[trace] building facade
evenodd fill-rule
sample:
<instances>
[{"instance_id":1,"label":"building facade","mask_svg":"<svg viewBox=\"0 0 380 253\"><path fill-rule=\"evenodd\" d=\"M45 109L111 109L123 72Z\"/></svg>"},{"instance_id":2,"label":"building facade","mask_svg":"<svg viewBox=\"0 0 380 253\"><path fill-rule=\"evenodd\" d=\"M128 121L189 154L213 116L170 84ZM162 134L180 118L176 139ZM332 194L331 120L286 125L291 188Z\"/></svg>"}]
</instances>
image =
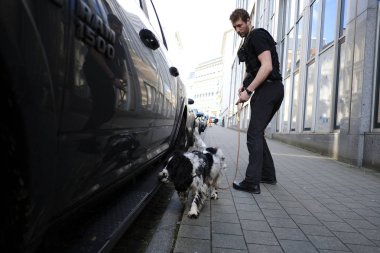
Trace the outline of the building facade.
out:
<instances>
[{"instance_id":1,"label":"building facade","mask_svg":"<svg viewBox=\"0 0 380 253\"><path fill-rule=\"evenodd\" d=\"M195 100L193 107L206 114L207 115L219 117L219 115L221 104L221 88L223 64L222 57L217 58L200 63L195 69L194 73L188 81L187 85L187 89L189 96Z\"/></svg>"},{"instance_id":2,"label":"building facade","mask_svg":"<svg viewBox=\"0 0 380 253\"><path fill-rule=\"evenodd\" d=\"M380 70L379 53L380 1L375 0L238 0L236 6L247 9L251 14L253 26L267 29L276 40L285 91L284 101L280 109L268 127L267 134L276 139L314 151L354 165L380 169ZM228 110L224 110L222 116L229 127L239 127L245 131L248 126L250 110L246 102L240 114L241 121L237 121L236 92L241 85L245 69L244 65L238 63L236 56L231 64L230 84ZM235 55L242 41L236 34L231 47Z\"/></svg>"}]
</instances>

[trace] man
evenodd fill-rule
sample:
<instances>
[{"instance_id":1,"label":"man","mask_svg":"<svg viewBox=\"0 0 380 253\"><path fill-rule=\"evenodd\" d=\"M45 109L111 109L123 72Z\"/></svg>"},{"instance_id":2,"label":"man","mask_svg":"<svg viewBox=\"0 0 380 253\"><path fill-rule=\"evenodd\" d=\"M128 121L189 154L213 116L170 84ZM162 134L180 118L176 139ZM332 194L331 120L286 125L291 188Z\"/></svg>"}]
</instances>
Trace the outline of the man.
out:
<instances>
[{"instance_id":1,"label":"man","mask_svg":"<svg viewBox=\"0 0 380 253\"><path fill-rule=\"evenodd\" d=\"M230 15L230 20L235 30L240 37L244 38L244 42L238 53L239 61L246 63L246 74L242 86L238 91L239 98L236 104L247 102L252 94L250 102L251 110L251 116L247 134L247 145L249 153L249 163L246 172L245 178L241 183L233 182L234 189L250 192L256 194L260 194L260 182L272 184L276 184L276 175L273 160L265 139L264 134L265 129L280 106L283 100L284 92L279 66L278 57L275 46L276 44L270 34L265 29L253 29L250 17L247 11L243 9L237 9Z\"/></svg>"},{"instance_id":2,"label":"man","mask_svg":"<svg viewBox=\"0 0 380 253\"><path fill-rule=\"evenodd\" d=\"M113 116L115 112L116 100L115 88L118 89L124 89L124 78L126 70L125 62L126 55L122 43L122 39L123 23L113 14L109 14L107 18L111 29L115 32L115 42L113 45L115 52L115 56L111 59L106 58L103 54L97 52L94 48L90 48L83 66L83 70L86 77L87 83L91 90L92 102L92 110L89 118L83 129L97 129L104 123L110 120Z\"/></svg>"}]
</instances>

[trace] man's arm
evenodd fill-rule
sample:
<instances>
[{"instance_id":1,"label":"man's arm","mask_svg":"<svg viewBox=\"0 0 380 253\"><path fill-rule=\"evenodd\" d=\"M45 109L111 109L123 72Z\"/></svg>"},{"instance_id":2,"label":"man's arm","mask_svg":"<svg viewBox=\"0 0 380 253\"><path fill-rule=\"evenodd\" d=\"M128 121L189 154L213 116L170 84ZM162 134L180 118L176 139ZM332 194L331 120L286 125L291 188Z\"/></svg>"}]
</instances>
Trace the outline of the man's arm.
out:
<instances>
[{"instance_id":1,"label":"man's arm","mask_svg":"<svg viewBox=\"0 0 380 253\"><path fill-rule=\"evenodd\" d=\"M271 54L269 50L266 50L259 55L258 58L261 64L261 65L256 76L249 86L246 88L250 91L253 91L257 89L267 78L271 72L273 68ZM236 104L241 103L248 101L249 97L248 93L244 91L239 94L239 99L236 103Z\"/></svg>"},{"instance_id":2,"label":"man's arm","mask_svg":"<svg viewBox=\"0 0 380 253\"><path fill-rule=\"evenodd\" d=\"M266 50L259 55L258 58L261 64L261 67L260 67L256 76L252 82L247 88L249 89L247 90L253 91L257 89L267 78L271 72L273 68L271 54L269 50Z\"/></svg>"}]
</instances>

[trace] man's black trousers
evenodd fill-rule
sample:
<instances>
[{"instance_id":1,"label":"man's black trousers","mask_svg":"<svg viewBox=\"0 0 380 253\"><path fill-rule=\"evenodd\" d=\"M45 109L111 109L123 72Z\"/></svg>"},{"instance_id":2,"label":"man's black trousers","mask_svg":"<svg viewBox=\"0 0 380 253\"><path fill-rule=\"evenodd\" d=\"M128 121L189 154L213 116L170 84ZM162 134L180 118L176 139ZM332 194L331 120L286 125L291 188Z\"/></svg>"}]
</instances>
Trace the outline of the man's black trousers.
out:
<instances>
[{"instance_id":1,"label":"man's black trousers","mask_svg":"<svg viewBox=\"0 0 380 253\"><path fill-rule=\"evenodd\" d=\"M284 95L284 87L281 81L270 82L266 81L259 86L253 94L250 102L251 112L251 116L247 134L247 145L249 153L249 163L247 168L245 181L248 183L259 184L262 178L269 179L276 179L275 169L272 157L264 136L264 132L267 126L281 105Z\"/></svg>"}]
</instances>

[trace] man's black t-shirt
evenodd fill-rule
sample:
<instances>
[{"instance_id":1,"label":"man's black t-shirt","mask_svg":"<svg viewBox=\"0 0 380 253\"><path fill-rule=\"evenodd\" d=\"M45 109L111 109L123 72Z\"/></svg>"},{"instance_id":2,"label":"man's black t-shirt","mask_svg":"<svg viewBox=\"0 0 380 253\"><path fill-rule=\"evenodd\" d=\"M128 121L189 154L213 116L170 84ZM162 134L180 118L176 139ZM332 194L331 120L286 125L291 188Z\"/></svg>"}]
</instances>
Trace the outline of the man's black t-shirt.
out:
<instances>
[{"instance_id":1,"label":"man's black t-shirt","mask_svg":"<svg viewBox=\"0 0 380 253\"><path fill-rule=\"evenodd\" d=\"M244 42L244 46L246 47L247 53L247 58L245 62L246 64L246 72L250 73L254 79L261 65L260 60L259 62L258 56L265 51L268 50L271 52L272 63L273 67L272 71L268 77L269 80L273 81L278 80L282 80L282 77L280 73L278 55L276 49L276 44L271 35L264 29L260 28L256 28L251 31L250 32L246 39L247 41Z\"/></svg>"}]
</instances>

